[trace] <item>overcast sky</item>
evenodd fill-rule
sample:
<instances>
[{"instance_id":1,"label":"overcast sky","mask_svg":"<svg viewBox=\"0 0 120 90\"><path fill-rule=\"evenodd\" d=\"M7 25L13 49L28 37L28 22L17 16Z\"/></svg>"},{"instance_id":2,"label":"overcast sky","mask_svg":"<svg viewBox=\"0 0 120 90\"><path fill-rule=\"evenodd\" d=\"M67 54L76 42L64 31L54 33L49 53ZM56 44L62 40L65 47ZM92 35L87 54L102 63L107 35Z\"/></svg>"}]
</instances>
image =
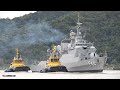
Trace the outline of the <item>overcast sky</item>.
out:
<instances>
[{"instance_id":1,"label":"overcast sky","mask_svg":"<svg viewBox=\"0 0 120 90\"><path fill-rule=\"evenodd\" d=\"M36 12L37 11L0 11L0 18L8 18L13 19L15 17L23 16L23 15Z\"/></svg>"}]
</instances>

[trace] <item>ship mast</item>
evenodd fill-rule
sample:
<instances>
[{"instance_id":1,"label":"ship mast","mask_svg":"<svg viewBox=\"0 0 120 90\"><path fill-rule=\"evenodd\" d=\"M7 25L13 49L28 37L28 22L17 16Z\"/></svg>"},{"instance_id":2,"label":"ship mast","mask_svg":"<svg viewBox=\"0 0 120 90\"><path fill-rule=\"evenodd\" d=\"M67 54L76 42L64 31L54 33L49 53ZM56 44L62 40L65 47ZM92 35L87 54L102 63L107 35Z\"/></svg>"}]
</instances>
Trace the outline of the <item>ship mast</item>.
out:
<instances>
[{"instance_id":1,"label":"ship mast","mask_svg":"<svg viewBox=\"0 0 120 90\"><path fill-rule=\"evenodd\" d=\"M80 25L83 23L80 23L79 16L79 11L78 13L78 17L77 28L77 35L79 35L80 30L79 32Z\"/></svg>"},{"instance_id":2,"label":"ship mast","mask_svg":"<svg viewBox=\"0 0 120 90\"><path fill-rule=\"evenodd\" d=\"M18 60L18 56L19 52L18 53L18 48L16 48L16 57Z\"/></svg>"}]
</instances>

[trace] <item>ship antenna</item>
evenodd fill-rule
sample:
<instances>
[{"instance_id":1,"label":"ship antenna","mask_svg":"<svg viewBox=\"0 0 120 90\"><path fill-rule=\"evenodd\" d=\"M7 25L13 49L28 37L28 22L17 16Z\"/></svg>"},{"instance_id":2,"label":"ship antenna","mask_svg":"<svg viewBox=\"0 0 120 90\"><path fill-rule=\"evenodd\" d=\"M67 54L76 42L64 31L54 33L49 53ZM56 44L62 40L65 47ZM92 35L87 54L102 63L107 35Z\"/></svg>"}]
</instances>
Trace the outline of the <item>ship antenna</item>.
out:
<instances>
[{"instance_id":1,"label":"ship antenna","mask_svg":"<svg viewBox=\"0 0 120 90\"><path fill-rule=\"evenodd\" d=\"M79 32L80 25L83 23L80 23L79 16L79 11L78 13L78 17L77 28L77 35L79 35L80 30Z\"/></svg>"},{"instance_id":2,"label":"ship antenna","mask_svg":"<svg viewBox=\"0 0 120 90\"><path fill-rule=\"evenodd\" d=\"M78 13L78 24L79 22L79 11Z\"/></svg>"},{"instance_id":3,"label":"ship antenna","mask_svg":"<svg viewBox=\"0 0 120 90\"><path fill-rule=\"evenodd\" d=\"M18 53L19 55L18 49L17 47L16 50L16 58L18 58Z\"/></svg>"}]
</instances>

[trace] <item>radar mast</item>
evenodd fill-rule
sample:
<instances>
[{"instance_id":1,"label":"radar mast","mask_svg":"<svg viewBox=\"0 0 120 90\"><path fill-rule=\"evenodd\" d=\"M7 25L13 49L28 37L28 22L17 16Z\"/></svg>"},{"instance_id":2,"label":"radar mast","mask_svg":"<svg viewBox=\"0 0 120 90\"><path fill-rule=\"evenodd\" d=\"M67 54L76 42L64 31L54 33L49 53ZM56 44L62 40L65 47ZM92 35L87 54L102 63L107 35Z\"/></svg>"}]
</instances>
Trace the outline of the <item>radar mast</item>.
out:
<instances>
[{"instance_id":1,"label":"radar mast","mask_svg":"<svg viewBox=\"0 0 120 90\"><path fill-rule=\"evenodd\" d=\"M78 16L77 27L77 35L79 35L80 30L79 32L80 25L83 23L80 23L79 17L79 13L78 11Z\"/></svg>"}]
</instances>

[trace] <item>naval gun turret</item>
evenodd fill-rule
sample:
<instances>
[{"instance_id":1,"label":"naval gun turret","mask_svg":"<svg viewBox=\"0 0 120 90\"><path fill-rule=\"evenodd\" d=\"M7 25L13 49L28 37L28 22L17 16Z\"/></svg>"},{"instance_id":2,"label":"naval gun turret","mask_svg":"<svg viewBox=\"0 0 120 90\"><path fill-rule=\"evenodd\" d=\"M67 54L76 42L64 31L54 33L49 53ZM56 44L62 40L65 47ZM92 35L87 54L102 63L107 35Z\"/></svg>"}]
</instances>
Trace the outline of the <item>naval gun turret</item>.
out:
<instances>
[{"instance_id":1,"label":"naval gun turret","mask_svg":"<svg viewBox=\"0 0 120 90\"><path fill-rule=\"evenodd\" d=\"M12 72L25 71L31 71L31 69L27 66L25 65L24 61L21 56L17 48L16 51L16 55L13 60L11 64L10 63L10 68L4 71L7 72Z\"/></svg>"},{"instance_id":2,"label":"naval gun turret","mask_svg":"<svg viewBox=\"0 0 120 90\"><path fill-rule=\"evenodd\" d=\"M41 72L68 72L67 68L65 66L61 65L61 62L59 60L61 56L57 49L57 47L53 45L51 51L50 49L50 54L49 55L51 56L48 56L48 60L47 60L45 68L40 71Z\"/></svg>"}]
</instances>

